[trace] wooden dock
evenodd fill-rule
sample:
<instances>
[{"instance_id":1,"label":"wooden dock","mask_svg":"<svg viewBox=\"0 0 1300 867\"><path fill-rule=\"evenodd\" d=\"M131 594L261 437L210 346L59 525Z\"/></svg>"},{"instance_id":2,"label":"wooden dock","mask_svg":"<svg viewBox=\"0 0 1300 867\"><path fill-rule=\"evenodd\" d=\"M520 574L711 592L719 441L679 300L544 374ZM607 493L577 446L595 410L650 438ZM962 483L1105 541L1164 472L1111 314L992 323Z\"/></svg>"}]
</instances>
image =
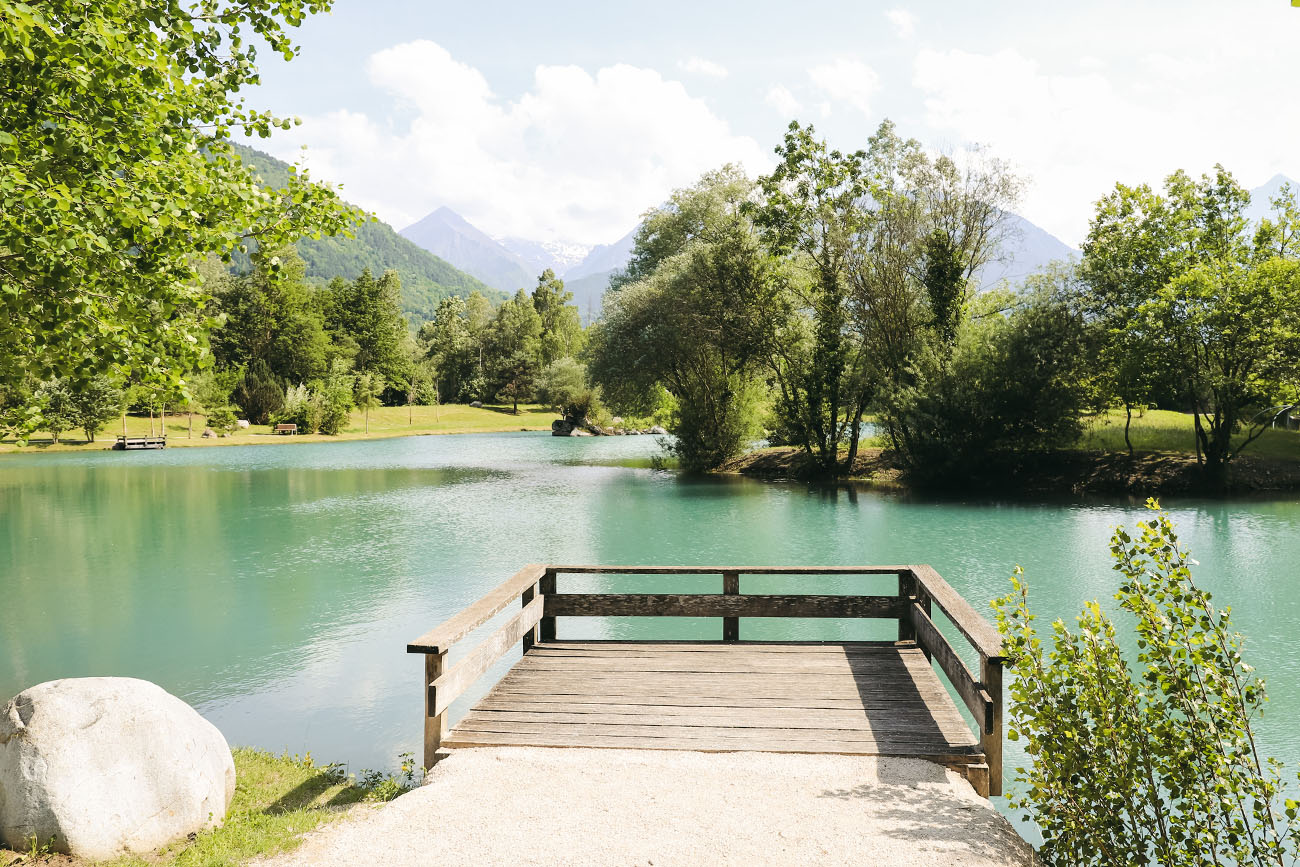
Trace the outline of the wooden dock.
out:
<instances>
[{"instance_id":1,"label":"wooden dock","mask_svg":"<svg viewBox=\"0 0 1300 867\"><path fill-rule=\"evenodd\" d=\"M1002 654L998 632L930 567L921 565L848 567L658 567L529 565L477 602L407 646L408 652L425 654L425 767L432 767L438 748L518 746L822 753L920 758L960 771L983 796L1002 793ZM569 641L556 638L556 617L677 616L721 618L720 641ZM898 640L870 642L760 642L740 640L740 619L761 617L894 619ZM720 576L722 594L560 593L560 576L578 574ZM741 594L742 575L786 576L863 576L865 582L892 579L889 595ZM522 643L523 657L452 729L447 726L447 708L512 647ZM446 663L448 649L517 601L522 608L452 667ZM979 677L974 676L931 618L937 607L979 656ZM936 664L970 713L974 727L959 711L935 669Z\"/></svg>"},{"instance_id":2,"label":"wooden dock","mask_svg":"<svg viewBox=\"0 0 1300 867\"><path fill-rule=\"evenodd\" d=\"M164 449L166 445L166 436L130 436L118 435L114 446L114 450L140 450L147 449L151 450Z\"/></svg>"}]
</instances>

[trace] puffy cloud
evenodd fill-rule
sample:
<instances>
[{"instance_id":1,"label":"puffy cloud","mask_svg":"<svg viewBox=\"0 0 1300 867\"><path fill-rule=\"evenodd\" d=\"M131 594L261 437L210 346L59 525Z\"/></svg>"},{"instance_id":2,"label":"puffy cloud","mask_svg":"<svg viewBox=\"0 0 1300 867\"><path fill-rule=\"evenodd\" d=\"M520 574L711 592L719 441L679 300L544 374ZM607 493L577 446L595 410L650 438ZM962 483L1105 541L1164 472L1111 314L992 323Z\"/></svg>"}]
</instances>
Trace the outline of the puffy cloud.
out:
<instances>
[{"instance_id":1,"label":"puffy cloud","mask_svg":"<svg viewBox=\"0 0 1300 867\"><path fill-rule=\"evenodd\" d=\"M1259 86L1254 67L1235 58L1209 58L1196 51L1195 55L1149 54L1135 59L1123 70L1112 71L1109 65L1090 56L1057 71L1012 49L986 54L958 51L921 51L915 58L913 83L924 94L925 120L938 133L989 145L996 154L1010 159L1033 179L1021 209L1029 218L1070 243L1079 243L1085 234L1093 203L1120 182L1159 184L1173 169L1184 168L1198 176L1221 161L1247 186L1256 185L1293 162L1287 151L1300 136L1300 114L1278 110L1276 91ZM1275 61L1300 72L1294 59L1282 60L1279 46ZM1254 51L1271 50L1256 44Z\"/></svg>"},{"instance_id":2,"label":"puffy cloud","mask_svg":"<svg viewBox=\"0 0 1300 867\"><path fill-rule=\"evenodd\" d=\"M885 15L893 26L898 37L902 39L909 39L915 34L916 17L913 13L901 8L886 10Z\"/></svg>"},{"instance_id":3,"label":"puffy cloud","mask_svg":"<svg viewBox=\"0 0 1300 867\"><path fill-rule=\"evenodd\" d=\"M812 67L809 71L809 76L815 86L833 101L845 103L865 114L871 114L870 101L880 87L879 77L873 69L858 59L841 58L832 62Z\"/></svg>"},{"instance_id":4,"label":"puffy cloud","mask_svg":"<svg viewBox=\"0 0 1300 867\"><path fill-rule=\"evenodd\" d=\"M589 72L577 66L537 66L530 89L516 99L501 98L478 70L457 60L436 43L420 40L379 51L368 60L369 81L389 97L371 112L337 112L305 118L302 125L271 140L275 154L293 160L300 143L310 144L306 164L316 178L345 184L345 196L401 229L437 206L448 205L491 234L592 243L612 242L627 231L645 208L658 204L672 189L694 182L703 171L737 161L755 173L768 167L769 159L753 139L737 135L701 100L653 70L620 64Z\"/></svg>"},{"instance_id":5,"label":"puffy cloud","mask_svg":"<svg viewBox=\"0 0 1300 867\"><path fill-rule=\"evenodd\" d=\"M802 109L802 105L789 89L782 85L775 85L768 90L765 99L766 103L788 119L793 119Z\"/></svg>"},{"instance_id":6,"label":"puffy cloud","mask_svg":"<svg viewBox=\"0 0 1300 867\"><path fill-rule=\"evenodd\" d=\"M678 62L679 68L689 73L724 79L729 73L726 67L716 62L697 57L692 57L687 60Z\"/></svg>"}]
</instances>

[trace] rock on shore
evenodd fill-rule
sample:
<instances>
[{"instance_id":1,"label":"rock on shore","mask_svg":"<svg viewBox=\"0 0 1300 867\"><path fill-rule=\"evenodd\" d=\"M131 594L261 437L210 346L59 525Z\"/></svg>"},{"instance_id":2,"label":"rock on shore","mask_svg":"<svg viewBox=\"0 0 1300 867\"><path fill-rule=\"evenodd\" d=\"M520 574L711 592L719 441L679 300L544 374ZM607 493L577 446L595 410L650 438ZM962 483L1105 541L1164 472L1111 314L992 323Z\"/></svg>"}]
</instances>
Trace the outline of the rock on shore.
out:
<instances>
[{"instance_id":1,"label":"rock on shore","mask_svg":"<svg viewBox=\"0 0 1300 867\"><path fill-rule=\"evenodd\" d=\"M0 842L14 849L26 849L32 839L55 850L94 860L149 852L170 842L222 822L235 791L235 771L230 749L219 731L185 703L151 682L130 678L97 677L56 680L32 687L13 697L0 715Z\"/></svg>"}]
</instances>

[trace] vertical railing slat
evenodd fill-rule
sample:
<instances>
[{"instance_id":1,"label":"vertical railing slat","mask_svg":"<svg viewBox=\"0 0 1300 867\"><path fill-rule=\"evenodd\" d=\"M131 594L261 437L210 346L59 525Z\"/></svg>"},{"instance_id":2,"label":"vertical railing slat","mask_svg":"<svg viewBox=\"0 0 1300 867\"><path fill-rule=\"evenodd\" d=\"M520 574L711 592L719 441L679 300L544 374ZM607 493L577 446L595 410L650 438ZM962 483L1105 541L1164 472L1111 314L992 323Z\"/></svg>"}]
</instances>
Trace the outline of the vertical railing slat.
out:
<instances>
[{"instance_id":1,"label":"vertical railing slat","mask_svg":"<svg viewBox=\"0 0 1300 867\"><path fill-rule=\"evenodd\" d=\"M739 638L739 617L723 617L723 642L737 642ZM723 572L723 595L739 595L739 572Z\"/></svg>"},{"instance_id":2,"label":"vertical railing slat","mask_svg":"<svg viewBox=\"0 0 1300 867\"><path fill-rule=\"evenodd\" d=\"M539 640L543 643L556 641L556 618L551 616L542 618L539 623ZM547 568L537 584L542 595L554 595L557 591L556 570L552 568Z\"/></svg>"}]
</instances>

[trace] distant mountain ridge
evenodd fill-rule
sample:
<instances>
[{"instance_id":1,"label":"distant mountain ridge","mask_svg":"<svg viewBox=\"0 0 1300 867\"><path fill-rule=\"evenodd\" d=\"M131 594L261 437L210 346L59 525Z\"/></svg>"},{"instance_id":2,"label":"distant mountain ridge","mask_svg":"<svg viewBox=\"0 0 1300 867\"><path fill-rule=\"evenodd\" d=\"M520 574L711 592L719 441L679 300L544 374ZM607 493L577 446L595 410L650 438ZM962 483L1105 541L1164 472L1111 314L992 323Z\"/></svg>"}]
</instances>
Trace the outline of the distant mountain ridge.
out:
<instances>
[{"instance_id":1,"label":"distant mountain ridge","mask_svg":"<svg viewBox=\"0 0 1300 867\"><path fill-rule=\"evenodd\" d=\"M1266 217L1273 218L1271 200L1280 194L1282 186L1289 184L1292 189L1300 193L1300 183L1280 173L1275 175L1264 184L1250 191L1251 201L1245 212L1246 216L1253 222L1257 222Z\"/></svg>"},{"instance_id":2,"label":"distant mountain ridge","mask_svg":"<svg viewBox=\"0 0 1300 867\"><path fill-rule=\"evenodd\" d=\"M591 246L578 262L576 254L584 249L583 245L534 241L518 238L492 239L449 208L441 207L401 233L492 287L508 292L535 286L537 275L549 267L563 279L586 324L600 317L603 296L613 275L624 268L631 258L636 232L634 228L613 244ZM1081 252L1018 214L1008 213L1011 230L997 260L989 263L976 277L979 292L1003 286L1016 288L1027 278L1055 262L1078 262ZM1255 221L1271 213L1269 202L1286 182L1300 190L1300 184L1280 174L1252 192L1247 216Z\"/></svg>"},{"instance_id":3,"label":"distant mountain ridge","mask_svg":"<svg viewBox=\"0 0 1300 867\"><path fill-rule=\"evenodd\" d=\"M515 237L504 237L496 240L500 245L523 260L538 275L549 268L558 276L563 276L574 267L582 263L592 250L592 246L569 242L537 242Z\"/></svg>"},{"instance_id":4,"label":"distant mountain ridge","mask_svg":"<svg viewBox=\"0 0 1300 867\"><path fill-rule=\"evenodd\" d=\"M522 287L530 289L535 285L537 275L523 259L475 227L453 210L445 206L440 207L417 222L400 230L400 234L422 248L445 260L491 287L507 294L512 294Z\"/></svg>"},{"instance_id":5,"label":"distant mountain ridge","mask_svg":"<svg viewBox=\"0 0 1300 867\"><path fill-rule=\"evenodd\" d=\"M1003 286L1016 288L1029 276L1042 270L1052 263L1075 261L1079 258L1080 252L1018 214L1007 212L1010 233L997 259L988 263L977 275L978 291L985 291Z\"/></svg>"},{"instance_id":6,"label":"distant mountain ridge","mask_svg":"<svg viewBox=\"0 0 1300 867\"><path fill-rule=\"evenodd\" d=\"M501 296L479 280L399 235L391 226L379 221L368 221L354 227L355 239L338 236L320 239L304 238L297 242L296 250L304 262L306 277L318 283L338 277L353 280L367 267L377 276L390 269L397 271L401 279L403 311L415 327L432 317L440 300L453 295L467 296L474 291L479 291L497 301ZM233 147L243 161L269 186L278 188L286 185L289 175L289 165L267 154L235 143ZM243 256L234 266L236 270L246 270L250 262Z\"/></svg>"}]
</instances>

